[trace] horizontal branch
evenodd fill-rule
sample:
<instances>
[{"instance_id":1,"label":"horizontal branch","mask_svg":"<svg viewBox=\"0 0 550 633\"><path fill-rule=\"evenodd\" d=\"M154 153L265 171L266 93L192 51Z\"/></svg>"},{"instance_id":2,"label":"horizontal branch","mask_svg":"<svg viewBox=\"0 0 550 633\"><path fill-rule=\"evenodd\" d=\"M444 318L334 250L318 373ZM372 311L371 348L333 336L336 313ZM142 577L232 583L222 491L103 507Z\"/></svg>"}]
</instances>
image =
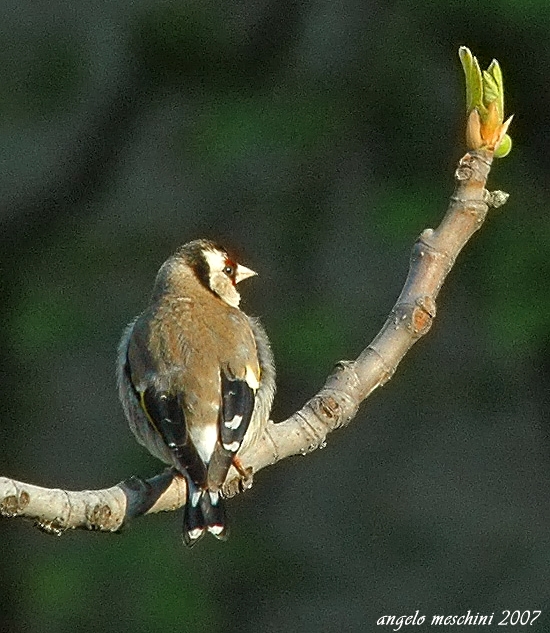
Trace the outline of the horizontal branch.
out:
<instances>
[{"instance_id":1,"label":"horizontal branch","mask_svg":"<svg viewBox=\"0 0 550 633\"><path fill-rule=\"evenodd\" d=\"M260 440L246 452L238 456L250 475L291 455L305 454L325 445L327 435L338 428L347 425L356 414L360 405L376 388L385 384L392 376L402 358L415 343L428 332L435 317L437 296L460 251L484 222L489 208L503 205L508 195L501 192L489 193L485 188L492 161L492 154L482 150L466 154L460 161L455 174L455 190L446 213L438 229L425 229L413 246L408 275L401 293L379 333L355 361L340 361L319 392L305 404L303 408L281 423L269 422ZM0 515L11 517L19 516L34 519L39 528L59 535L66 529L80 528L116 532L128 519L145 514L178 509L186 502L187 491L184 479L169 468L164 473L147 480L132 478L108 489L92 491L68 491L44 488L0 477ZM251 486L252 477L243 480L233 469L224 487L225 496L231 496Z\"/></svg>"}]
</instances>

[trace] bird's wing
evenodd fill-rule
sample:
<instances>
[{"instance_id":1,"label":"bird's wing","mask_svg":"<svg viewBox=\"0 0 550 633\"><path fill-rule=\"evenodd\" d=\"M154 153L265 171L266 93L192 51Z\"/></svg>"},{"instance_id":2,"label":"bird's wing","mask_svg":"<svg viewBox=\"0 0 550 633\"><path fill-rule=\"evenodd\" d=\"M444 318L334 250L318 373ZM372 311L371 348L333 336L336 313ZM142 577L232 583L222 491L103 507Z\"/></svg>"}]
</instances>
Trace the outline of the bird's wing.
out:
<instances>
[{"instance_id":1,"label":"bird's wing","mask_svg":"<svg viewBox=\"0 0 550 633\"><path fill-rule=\"evenodd\" d=\"M140 393L140 404L155 431L159 434L170 452L175 466L181 471L185 470L196 484L203 484L206 480L206 468L188 434L185 420L185 416L180 395L173 395L167 392L157 390L153 387L148 387L145 391Z\"/></svg>"},{"instance_id":2,"label":"bird's wing","mask_svg":"<svg viewBox=\"0 0 550 633\"><path fill-rule=\"evenodd\" d=\"M222 486L235 457L240 448L249 426L254 408L257 385L249 379L249 373L243 380L232 376L227 370L221 370L221 379L222 405L220 409L219 426L219 439L208 465L208 485L210 489L216 490Z\"/></svg>"},{"instance_id":3,"label":"bird's wing","mask_svg":"<svg viewBox=\"0 0 550 633\"><path fill-rule=\"evenodd\" d=\"M163 382L147 345L148 330L144 322L137 319L128 340L124 371L141 409L145 415L145 421L148 426L147 432L142 432L144 442L151 452L158 455L159 440L164 449L162 458L171 463L182 472L187 472L193 481L201 486L206 480L206 467L191 440L187 428L183 403L184 394L171 392L168 387L168 378Z\"/></svg>"}]
</instances>

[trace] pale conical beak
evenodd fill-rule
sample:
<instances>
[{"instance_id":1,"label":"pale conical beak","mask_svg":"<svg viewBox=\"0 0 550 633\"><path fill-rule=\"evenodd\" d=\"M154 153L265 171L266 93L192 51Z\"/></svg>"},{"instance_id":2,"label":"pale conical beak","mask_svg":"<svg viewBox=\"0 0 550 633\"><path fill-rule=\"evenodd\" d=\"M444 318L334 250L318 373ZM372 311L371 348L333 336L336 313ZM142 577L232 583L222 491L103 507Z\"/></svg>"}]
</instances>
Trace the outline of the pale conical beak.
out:
<instances>
[{"instance_id":1,"label":"pale conical beak","mask_svg":"<svg viewBox=\"0 0 550 633\"><path fill-rule=\"evenodd\" d=\"M257 274L256 272L242 265L238 264L236 269L235 278L235 282L238 283L241 281Z\"/></svg>"}]
</instances>

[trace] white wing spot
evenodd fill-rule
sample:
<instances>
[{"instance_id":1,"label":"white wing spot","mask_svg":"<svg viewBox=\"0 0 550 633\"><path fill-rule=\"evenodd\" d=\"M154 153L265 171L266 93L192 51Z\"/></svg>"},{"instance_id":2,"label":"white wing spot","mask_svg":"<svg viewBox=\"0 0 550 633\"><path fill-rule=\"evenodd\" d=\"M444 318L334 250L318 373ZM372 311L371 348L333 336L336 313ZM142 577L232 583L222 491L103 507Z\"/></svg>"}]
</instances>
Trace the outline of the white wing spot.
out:
<instances>
[{"instance_id":1,"label":"white wing spot","mask_svg":"<svg viewBox=\"0 0 550 633\"><path fill-rule=\"evenodd\" d=\"M202 529L204 528L194 528L188 532L188 535L191 540L195 540L199 538L202 534L204 530Z\"/></svg>"},{"instance_id":2,"label":"white wing spot","mask_svg":"<svg viewBox=\"0 0 550 633\"><path fill-rule=\"evenodd\" d=\"M242 415L237 415L237 414L230 420L225 420L224 423L225 427L234 430L238 429L242 421L243 417Z\"/></svg>"},{"instance_id":3,"label":"white wing spot","mask_svg":"<svg viewBox=\"0 0 550 633\"><path fill-rule=\"evenodd\" d=\"M225 442L223 445L224 449L225 449L231 452L237 452L239 448L240 444L238 441L234 441L234 442L226 444Z\"/></svg>"},{"instance_id":4,"label":"white wing spot","mask_svg":"<svg viewBox=\"0 0 550 633\"><path fill-rule=\"evenodd\" d=\"M202 495L202 491L198 490L200 491L194 491L191 496L191 503L192 507L197 507L198 504Z\"/></svg>"},{"instance_id":5,"label":"white wing spot","mask_svg":"<svg viewBox=\"0 0 550 633\"><path fill-rule=\"evenodd\" d=\"M212 526L208 526L208 531L214 535L218 535L222 533L224 529L224 525L210 525Z\"/></svg>"}]
</instances>

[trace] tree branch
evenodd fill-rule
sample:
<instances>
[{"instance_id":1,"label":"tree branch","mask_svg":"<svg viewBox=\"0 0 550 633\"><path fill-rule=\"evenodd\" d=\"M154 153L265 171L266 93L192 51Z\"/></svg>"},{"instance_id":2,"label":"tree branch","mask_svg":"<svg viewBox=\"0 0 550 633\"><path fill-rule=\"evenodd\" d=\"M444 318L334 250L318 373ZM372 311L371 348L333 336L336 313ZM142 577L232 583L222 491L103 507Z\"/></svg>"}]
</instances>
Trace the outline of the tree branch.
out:
<instances>
[{"instance_id":1,"label":"tree branch","mask_svg":"<svg viewBox=\"0 0 550 633\"><path fill-rule=\"evenodd\" d=\"M491 151L477 150L466 154L459 162L455 175L455 190L446 213L438 229L425 229L413 246L408 275L401 293L380 332L356 360L339 362L322 389L305 404L303 408L281 423L269 422L261 440L239 457L251 476L243 481L233 469L223 490L226 496L231 496L251 486L252 474L291 455L308 453L324 445L328 434L338 428L347 425L355 416L362 401L391 378L401 360L415 342L428 332L436 313L436 298L460 251L485 220L489 208L503 205L508 196L502 192L489 193L485 188L493 157ZM57 535L68 529L79 528L112 532L120 529L125 521L144 514L177 509L185 503L187 492L184 479L170 468L163 473L146 481L134 477L108 489L92 491L68 491L44 488L0 477L0 514L6 517L23 517L34 519L37 527Z\"/></svg>"}]
</instances>

